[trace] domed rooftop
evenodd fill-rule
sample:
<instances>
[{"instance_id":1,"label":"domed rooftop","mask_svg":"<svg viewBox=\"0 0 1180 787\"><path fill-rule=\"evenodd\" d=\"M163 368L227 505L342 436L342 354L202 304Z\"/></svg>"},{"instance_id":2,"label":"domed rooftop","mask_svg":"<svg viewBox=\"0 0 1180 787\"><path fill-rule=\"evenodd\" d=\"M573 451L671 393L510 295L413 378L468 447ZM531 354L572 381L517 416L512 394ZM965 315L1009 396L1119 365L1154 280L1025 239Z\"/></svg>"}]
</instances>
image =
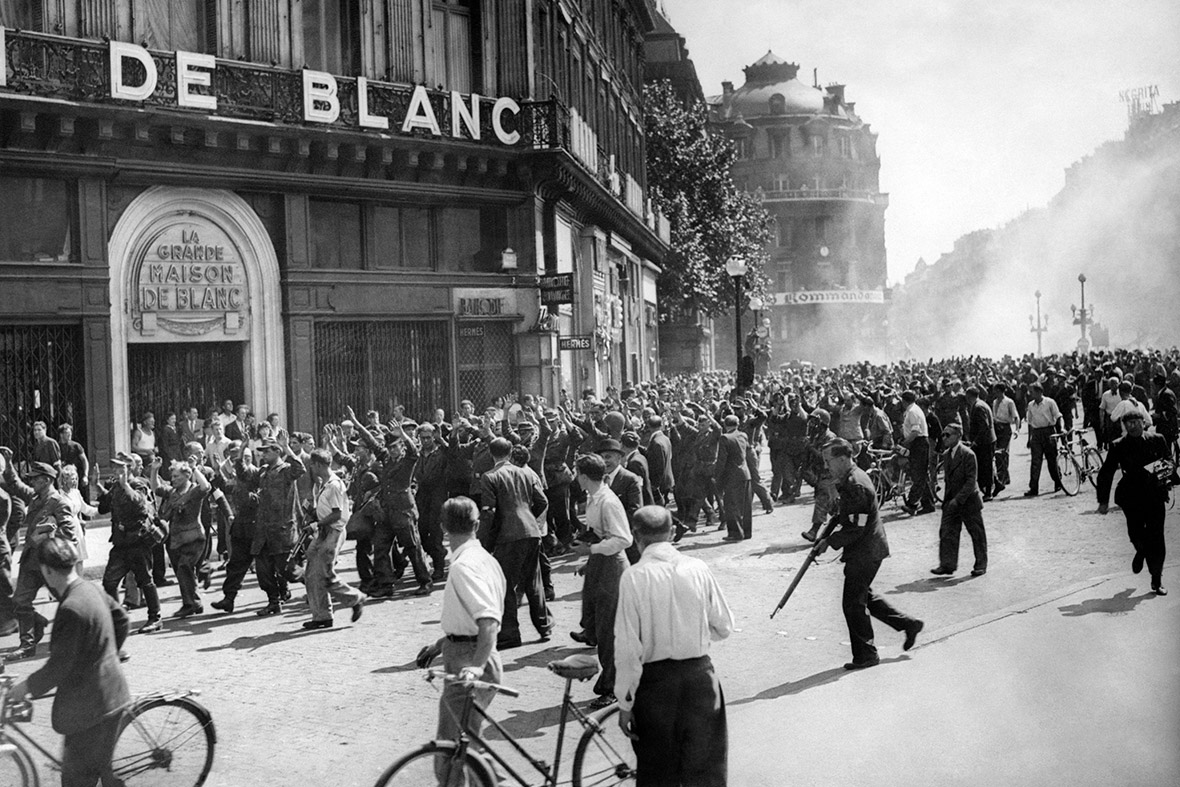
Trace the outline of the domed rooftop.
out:
<instances>
[{"instance_id":1,"label":"domed rooftop","mask_svg":"<svg viewBox=\"0 0 1180 787\"><path fill-rule=\"evenodd\" d=\"M796 78L800 66L796 63L789 63L769 50L761 59L743 69L746 76L746 83L736 90L723 96L723 117L730 118L740 115L744 117L820 113L824 108L824 94L821 90L805 84Z\"/></svg>"}]
</instances>

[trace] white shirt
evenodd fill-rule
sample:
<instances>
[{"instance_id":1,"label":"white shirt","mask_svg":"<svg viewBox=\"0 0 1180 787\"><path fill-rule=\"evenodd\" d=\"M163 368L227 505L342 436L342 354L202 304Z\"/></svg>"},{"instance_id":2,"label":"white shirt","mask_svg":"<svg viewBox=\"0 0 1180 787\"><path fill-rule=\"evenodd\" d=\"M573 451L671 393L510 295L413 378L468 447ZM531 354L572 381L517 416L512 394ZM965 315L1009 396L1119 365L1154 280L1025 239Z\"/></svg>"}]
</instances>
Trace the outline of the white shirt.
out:
<instances>
[{"instance_id":1,"label":"white shirt","mask_svg":"<svg viewBox=\"0 0 1180 787\"><path fill-rule=\"evenodd\" d=\"M1003 423L1011 425L1017 425L1020 420L1018 411L1013 400L1005 395L994 401L992 405L993 418L996 423Z\"/></svg>"},{"instance_id":2,"label":"white shirt","mask_svg":"<svg viewBox=\"0 0 1180 787\"><path fill-rule=\"evenodd\" d=\"M732 613L711 572L702 560L679 553L669 542L647 545L638 563L624 571L620 580L618 604L614 630L616 677L614 691L622 709L631 710L644 664L669 659L681 660L697 658L708 654L711 641L727 638L734 626Z\"/></svg>"},{"instance_id":3,"label":"white shirt","mask_svg":"<svg viewBox=\"0 0 1180 787\"><path fill-rule=\"evenodd\" d=\"M1100 406L1109 416L1122 400L1120 395L1115 391L1107 390L1102 393Z\"/></svg>"},{"instance_id":4,"label":"white shirt","mask_svg":"<svg viewBox=\"0 0 1180 787\"><path fill-rule=\"evenodd\" d=\"M925 415L921 409L915 402L908 406L903 415L902 433L902 441L907 444L916 437L928 438L928 428Z\"/></svg>"},{"instance_id":5,"label":"white shirt","mask_svg":"<svg viewBox=\"0 0 1180 787\"><path fill-rule=\"evenodd\" d=\"M588 496L585 513L585 524L603 540L590 546L591 554L615 555L623 551L632 544L632 536L624 507L618 497L609 487L605 479L597 491Z\"/></svg>"},{"instance_id":6,"label":"white shirt","mask_svg":"<svg viewBox=\"0 0 1180 787\"><path fill-rule=\"evenodd\" d=\"M216 466L225 461L227 451L231 441L223 435L220 439L211 434L206 443L206 451Z\"/></svg>"},{"instance_id":7,"label":"white shirt","mask_svg":"<svg viewBox=\"0 0 1180 787\"><path fill-rule=\"evenodd\" d=\"M1061 416L1058 406L1052 398L1045 396L1039 405L1034 399L1028 402L1026 410L1026 418L1029 428L1043 428L1055 426L1056 422Z\"/></svg>"},{"instance_id":8,"label":"white shirt","mask_svg":"<svg viewBox=\"0 0 1180 787\"><path fill-rule=\"evenodd\" d=\"M444 591L443 605L440 624L445 634L460 636L475 636L479 632L477 621L484 618L501 621L506 591L506 580L498 561L484 549L477 539L471 538L452 553L450 568Z\"/></svg>"},{"instance_id":9,"label":"white shirt","mask_svg":"<svg viewBox=\"0 0 1180 787\"><path fill-rule=\"evenodd\" d=\"M317 482L313 492L316 509L316 519L321 522L329 516L334 509L339 509L341 514L340 519L330 527L334 529L343 529L352 513L352 503L348 497L345 485L342 479L334 473L330 473L328 478L324 483Z\"/></svg>"},{"instance_id":10,"label":"white shirt","mask_svg":"<svg viewBox=\"0 0 1180 787\"><path fill-rule=\"evenodd\" d=\"M1122 431L1122 435L1126 437L1127 431L1121 420L1128 412L1137 411L1143 415L1145 420L1144 428L1146 429L1151 427L1153 423L1151 416L1144 405L1132 397L1121 401L1113 410L1110 414L1111 421L1119 424Z\"/></svg>"}]
</instances>

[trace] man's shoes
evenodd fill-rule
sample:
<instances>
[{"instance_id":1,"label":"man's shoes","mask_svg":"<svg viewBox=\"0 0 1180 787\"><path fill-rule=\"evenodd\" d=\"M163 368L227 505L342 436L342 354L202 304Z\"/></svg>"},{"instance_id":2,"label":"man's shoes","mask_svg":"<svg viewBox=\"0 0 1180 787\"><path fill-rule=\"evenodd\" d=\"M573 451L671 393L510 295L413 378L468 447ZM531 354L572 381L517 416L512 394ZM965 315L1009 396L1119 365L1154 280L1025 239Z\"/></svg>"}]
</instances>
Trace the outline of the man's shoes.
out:
<instances>
[{"instance_id":1,"label":"man's shoes","mask_svg":"<svg viewBox=\"0 0 1180 787\"><path fill-rule=\"evenodd\" d=\"M445 581L446 575L445 570L440 568L436 568L433 572L431 577L432 581L436 582L440 582Z\"/></svg>"},{"instance_id":2,"label":"man's shoes","mask_svg":"<svg viewBox=\"0 0 1180 787\"><path fill-rule=\"evenodd\" d=\"M234 612L234 598L230 596L227 596L219 600L211 603L211 608L219 610L226 613L230 613Z\"/></svg>"},{"instance_id":3,"label":"man's shoes","mask_svg":"<svg viewBox=\"0 0 1180 787\"><path fill-rule=\"evenodd\" d=\"M281 602L288 602L292 599L292 595L289 589L284 589L280 596Z\"/></svg>"},{"instance_id":4,"label":"man's shoes","mask_svg":"<svg viewBox=\"0 0 1180 787\"><path fill-rule=\"evenodd\" d=\"M917 511L917 515L922 515L926 514L933 513L937 510L935 506L931 505L932 506L926 506L922 508Z\"/></svg>"},{"instance_id":5,"label":"man's shoes","mask_svg":"<svg viewBox=\"0 0 1180 787\"><path fill-rule=\"evenodd\" d=\"M354 623L358 622L362 616L363 612L363 606L367 598L363 596L356 604L354 604L351 609L351 622Z\"/></svg>"},{"instance_id":6,"label":"man's shoes","mask_svg":"<svg viewBox=\"0 0 1180 787\"><path fill-rule=\"evenodd\" d=\"M865 669L879 665L880 662L879 657L862 661L854 661L846 663L843 666L845 670L851 671Z\"/></svg>"},{"instance_id":7,"label":"man's shoes","mask_svg":"<svg viewBox=\"0 0 1180 787\"><path fill-rule=\"evenodd\" d=\"M908 515L912 516L916 516L918 512L917 508L907 503L903 503L901 507Z\"/></svg>"},{"instance_id":8,"label":"man's shoes","mask_svg":"<svg viewBox=\"0 0 1180 787\"><path fill-rule=\"evenodd\" d=\"M1023 495L1024 497L1029 498L1038 496L1039 492L1037 490L1029 489Z\"/></svg>"},{"instance_id":9,"label":"man's shoes","mask_svg":"<svg viewBox=\"0 0 1180 787\"><path fill-rule=\"evenodd\" d=\"M3 659L7 662L12 662L34 658L36 654L36 645L31 645L25 647L19 648L6 654Z\"/></svg>"},{"instance_id":10,"label":"man's shoes","mask_svg":"<svg viewBox=\"0 0 1180 787\"><path fill-rule=\"evenodd\" d=\"M581 644L591 647L597 647L597 640L584 631L576 631L570 633L571 639Z\"/></svg>"},{"instance_id":11,"label":"man's shoes","mask_svg":"<svg viewBox=\"0 0 1180 787\"><path fill-rule=\"evenodd\" d=\"M500 651L516 648L522 646L522 641L519 637L512 639L497 640L497 650Z\"/></svg>"},{"instance_id":12,"label":"man's shoes","mask_svg":"<svg viewBox=\"0 0 1180 787\"><path fill-rule=\"evenodd\" d=\"M1158 596L1163 596L1167 595L1167 591L1158 580L1152 584L1152 591Z\"/></svg>"},{"instance_id":13,"label":"man's shoes","mask_svg":"<svg viewBox=\"0 0 1180 787\"><path fill-rule=\"evenodd\" d=\"M412 594L419 597L429 596L432 592L433 588L429 583L422 583Z\"/></svg>"},{"instance_id":14,"label":"man's shoes","mask_svg":"<svg viewBox=\"0 0 1180 787\"><path fill-rule=\"evenodd\" d=\"M168 586L175 584L174 580L164 578L162 579L156 580L152 583L158 588Z\"/></svg>"},{"instance_id":15,"label":"man's shoes","mask_svg":"<svg viewBox=\"0 0 1180 787\"><path fill-rule=\"evenodd\" d=\"M769 514L773 513L774 510L772 506L766 506L763 510L764 515L765 514Z\"/></svg>"},{"instance_id":16,"label":"man's shoes","mask_svg":"<svg viewBox=\"0 0 1180 787\"><path fill-rule=\"evenodd\" d=\"M1145 559L1141 552L1136 552L1133 558L1132 565L1132 570L1134 574L1140 574L1144 566Z\"/></svg>"},{"instance_id":17,"label":"man's shoes","mask_svg":"<svg viewBox=\"0 0 1180 787\"><path fill-rule=\"evenodd\" d=\"M675 526L675 533L671 543L679 543L687 532L687 529L678 523Z\"/></svg>"},{"instance_id":18,"label":"man's shoes","mask_svg":"<svg viewBox=\"0 0 1180 787\"><path fill-rule=\"evenodd\" d=\"M376 587L369 591L368 594L371 598L389 598L394 595L394 591L392 587Z\"/></svg>"},{"instance_id":19,"label":"man's shoes","mask_svg":"<svg viewBox=\"0 0 1180 787\"><path fill-rule=\"evenodd\" d=\"M903 651L909 651L914 647L918 634L924 629L924 621L918 620L905 629L905 636L903 644Z\"/></svg>"},{"instance_id":20,"label":"man's shoes","mask_svg":"<svg viewBox=\"0 0 1180 787\"><path fill-rule=\"evenodd\" d=\"M139 629L137 633L146 634L157 632L162 629L162 624L159 618L157 617L148 620L146 624Z\"/></svg>"},{"instance_id":21,"label":"man's shoes","mask_svg":"<svg viewBox=\"0 0 1180 787\"><path fill-rule=\"evenodd\" d=\"M543 643L551 641L553 629L554 628L550 627L539 632L539 641Z\"/></svg>"},{"instance_id":22,"label":"man's shoes","mask_svg":"<svg viewBox=\"0 0 1180 787\"><path fill-rule=\"evenodd\" d=\"M210 569L200 573L200 578L202 585L202 589L209 590L211 586L211 573Z\"/></svg>"},{"instance_id":23,"label":"man's shoes","mask_svg":"<svg viewBox=\"0 0 1180 787\"><path fill-rule=\"evenodd\" d=\"M969 574L973 577L977 577L985 575L987 572L987 568L974 568Z\"/></svg>"},{"instance_id":24,"label":"man's shoes","mask_svg":"<svg viewBox=\"0 0 1180 787\"><path fill-rule=\"evenodd\" d=\"M257 610L255 614L260 617L281 614L282 610L282 604L278 602L272 602L267 604L264 608Z\"/></svg>"},{"instance_id":25,"label":"man's shoes","mask_svg":"<svg viewBox=\"0 0 1180 787\"><path fill-rule=\"evenodd\" d=\"M992 497L998 497L999 495L1006 487L1003 483L996 483L992 493Z\"/></svg>"},{"instance_id":26,"label":"man's shoes","mask_svg":"<svg viewBox=\"0 0 1180 787\"><path fill-rule=\"evenodd\" d=\"M616 697L612 694L606 694L604 695L599 695L588 703L587 707L592 710L600 710L608 707L616 703L617 701Z\"/></svg>"},{"instance_id":27,"label":"man's shoes","mask_svg":"<svg viewBox=\"0 0 1180 787\"><path fill-rule=\"evenodd\" d=\"M333 620L329 618L324 620L313 620L307 621L302 624L302 628L306 630L313 630L329 628L333 626Z\"/></svg>"},{"instance_id":28,"label":"man's shoes","mask_svg":"<svg viewBox=\"0 0 1180 787\"><path fill-rule=\"evenodd\" d=\"M129 602L125 601L122 606L126 611L130 611L141 608L145 605L144 604L138 603Z\"/></svg>"},{"instance_id":29,"label":"man's shoes","mask_svg":"<svg viewBox=\"0 0 1180 787\"><path fill-rule=\"evenodd\" d=\"M930 570L930 573L936 575L950 575L955 573L955 569L950 568L941 566L939 566Z\"/></svg>"},{"instance_id":30,"label":"man's shoes","mask_svg":"<svg viewBox=\"0 0 1180 787\"><path fill-rule=\"evenodd\" d=\"M817 534L815 530L809 530L801 532L801 537L808 542L815 543L817 539Z\"/></svg>"},{"instance_id":31,"label":"man's shoes","mask_svg":"<svg viewBox=\"0 0 1180 787\"><path fill-rule=\"evenodd\" d=\"M178 619L182 619L201 614L203 613L203 607L199 606L186 606L188 605L182 607L172 616Z\"/></svg>"},{"instance_id":32,"label":"man's shoes","mask_svg":"<svg viewBox=\"0 0 1180 787\"><path fill-rule=\"evenodd\" d=\"M984 495L981 499L985 502L989 502L994 498L990 495Z\"/></svg>"},{"instance_id":33,"label":"man's shoes","mask_svg":"<svg viewBox=\"0 0 1180 787\"><path fill-rule=\"evenodd\" d=\"M121 649L117 652L119 663L125 663L129 661L131 657L126 651Z\"/></svg>"},{"instance_id":34,"label":"man's shoes","mask_svg":"<svg viewBox=\"0 0 1180 787\"><path fill-rule=\"evenodd\" d=\"M727 535L721 539L724 542L735 542L742 541L743 537L740 535Z\"/></svg>"}]
</instances>

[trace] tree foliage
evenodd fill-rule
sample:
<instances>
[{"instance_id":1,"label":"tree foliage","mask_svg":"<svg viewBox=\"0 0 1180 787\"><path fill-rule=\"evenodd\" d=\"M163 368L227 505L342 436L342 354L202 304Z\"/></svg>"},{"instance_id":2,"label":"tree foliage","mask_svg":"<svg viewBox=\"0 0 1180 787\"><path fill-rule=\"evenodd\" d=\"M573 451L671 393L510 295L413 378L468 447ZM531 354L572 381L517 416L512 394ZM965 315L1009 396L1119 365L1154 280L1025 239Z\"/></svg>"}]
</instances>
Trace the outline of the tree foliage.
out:
<instances>
[{"instance_id":1,"label":"tree foliage","mask_svg":"<svg viewBox=\"0 0 1180 787\"><path fill-rule=\"evenodd\" d=\"M667 80L646 85L644 93L648 184L652 199L671 223L671 247L658 282L661 307L694 307L711 317L733 312L734 299L732 282L725 270L726 261L737 255L745 259L748 266L744 289L747 296L764 293L768 283L763 272L766 256L764 249L771 239L771 218L754 197L738 189L729 172L737 154L731 142L708 128L707 108L698 102L685 106Z\"/></svg>"}]
</instances>

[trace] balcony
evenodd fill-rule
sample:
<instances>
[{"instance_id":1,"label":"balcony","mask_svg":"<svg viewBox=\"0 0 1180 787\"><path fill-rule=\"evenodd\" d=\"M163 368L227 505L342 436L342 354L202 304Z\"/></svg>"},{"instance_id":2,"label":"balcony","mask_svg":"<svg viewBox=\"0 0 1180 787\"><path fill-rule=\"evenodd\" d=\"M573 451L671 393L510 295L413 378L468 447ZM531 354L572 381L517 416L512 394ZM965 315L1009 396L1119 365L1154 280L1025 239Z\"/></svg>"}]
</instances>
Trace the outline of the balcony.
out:
<instances>
[{"instance_id":1,"label":"balcony","mask_svg":"<svg viewBox=\"0 0 1180 787\"><path fill-rule=\"evenodd\" d=\"M875 202L878 195L871 190L839 188L833 189L805 189L798 189L765 191L760 189L755 191L755 195L763 202L806 201L830 201L837 200L844 201Z\"/></svg>"}]
</instances>

